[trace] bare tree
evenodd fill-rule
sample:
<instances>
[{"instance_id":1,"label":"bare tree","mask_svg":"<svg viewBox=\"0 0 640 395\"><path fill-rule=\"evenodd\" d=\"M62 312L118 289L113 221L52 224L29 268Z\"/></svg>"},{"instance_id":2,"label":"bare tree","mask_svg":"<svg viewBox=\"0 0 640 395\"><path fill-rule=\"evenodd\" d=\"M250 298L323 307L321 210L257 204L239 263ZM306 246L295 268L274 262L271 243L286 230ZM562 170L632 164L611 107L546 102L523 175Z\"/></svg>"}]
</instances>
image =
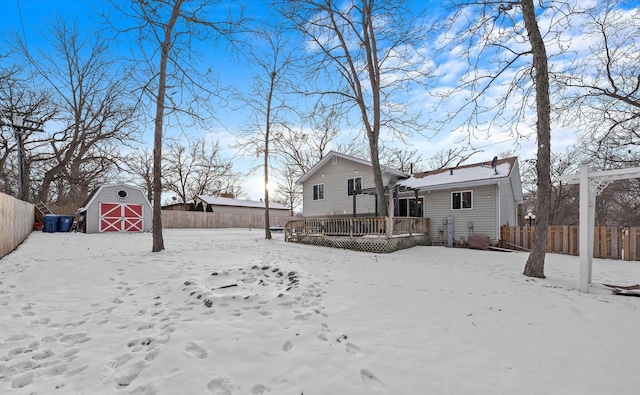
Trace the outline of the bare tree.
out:
<instances>
[{"instance_id":1,"label":"bare tree","mask_svg":"<svg viewBox=\"0 0 640 395\"><path fill-rule=\"evenodd\" d=\"M434 170L460 166L472 156L483 151L473 150L469 153L466 147L455 147L453 148L444 149L435 153L427 162L429 166L429 170Z\"/></svg>"},{"instance_id":2,"label":"bare tree","mask_svg":"<svg viewBox=\"0 0 640 395\"><path fill-rule=\"evenodd\" d=\"M551 188L549 218L549 225L566 225L578 223L578 190L577 185L569 185L560 183L557 179L561 176L575 173L578 171L581 160L585 156L576 148L574 147L562 153L552 153L550 166ZM536 159L525 159L520 161L521 165L521 173L524 198L523 207L524 211L532 211L536 210L538 192L537 161Z\"/></svg>"},{"instance_id":3,"label":"bare tree","mask_svg":"<svg viewBox=\"0 0 640 395\"><path fill-rule=\"evenodd\" d=\"M130 175L132 175L137 185L146 191L148 200L151 202L153 201L153 153L147 149L143 149L143 150L130 153L123 158L126 166L125 169Z\"/></svg>"},{"instance_id":4,"label":"bare tree","mask_svg":"<svg viewBox=\"0 0 640 395\"><path fill-rule=\"evenodd\" d=\"M191 139L186 136L179 140L175 139L168 140L166 154L163 159L164 163L163 178L164 189L174 193L184 203L194 199L198 195L204 194L213 195L230 192L219 187L226 184L228 178L233 176L240 178L233 171L232 161L223 157L218 141L207 145L206 139ZM187 142L187 147L182 143Z\"/></svg>"},{"instance_id":5,"label":"bare tree","mask_svg":"<svg viewBox=\"0 0 640 395\"><path fill-rule=\"evenodd\" d=\"M48 144L43 131L44 124L56 117L57 111L53 105L49 91L34 91L27 82L27 77L23 74L19 74L18 68L6 69L0 78L0 191L15 196L24 201L32 201L36 199L36 195L40 188L37 178L33 176L34 167L38 168L38 163L50 157L50 155L45 155L43 150ZM21 81L20 77L26 78Z\"/></svg>"},{"instance_id":6,"label":"bare tree","mask_svg":"<svg viewBox=\"0 0 640 395\"><path fill-rule=\"evenodd\" d=\"M537 185L536 222L533 244L524 272L526 276L543 278L547 228L549 219L549 202L551 190L550 171L550 133L551 127L550 110L551 106L547 48L545 40L561 44L561 34L569 24L569 16L573 11L567 2L550 2L536 10L532 0L508 1L470 1L454 2L455 11L450 26L449 44L456 47L456 56L465 55L471 66L456 89L443 93L448 104L465 96L464 105L455 107L451 117L460 117L471 138L478 130L505 129L517 135L523 132L518 125L531 125L530 118L536 118L537 155L536 164ZM536 16L544 12L544 34L542 34ZM561 54L564 45L558 45ZM535 114L529 111L535 106Z\"/></svg>"},{"instance_id":7,"label":"bare tree","mask_svg":"<svg viewBox=\"0 0 640 395\"><path fill-rule=\"evenodd\" d=\"M210 41L223 39L233 44L232 37L239 27L242 19L241 15L236 19L230 16L218 20L217 5L222 4L222 0L158 0L151 2L143 0L133 0L130 10L115 6L130 20L135 21L139 25L124 31L137 33L138 50L144 55L140 65L146 66L146 80L143 84L143 92L151 97L155 104L154 121L153 240L152 252L164 250L161 216L162 170L162 143L165 121L165 110L171 113L182 114L192 119L201 120L206 117L200 110L209 111L209 98L217 93L217 87L210 85L210 70L202 71L197 68L198 60L196 42ZM167 94L167 86L179 91L175 96ZM153 48L151 54L144 56L149 48Z\"/></svg>"},{"instance_id":8,"label":"bare tree","mask_svg":"<svg viewBox=\"0 0 640 395\"><path fill-rule=\"evenodd\" d=\"M409 173L418 172L424 170L423 159L422 154L418 153L417 149L412 150L400 148L392 148L382 147L380 154L381 161L385 166L396 169L405 173Z\"/></svg>"},{"instance_id":9,"label":"bare tree","mask_svg":"<svg viewBox=\"0 0 640 395\"><path fill-rule=\"evenodd\" d=\"M293 23L296 29L303 33L308 40L307 46L309 81L323 81L320 85L305 93L335 96L345 104L347 111L355 113L367 139L380 213L386 216L387 208L379 155L380 141L392 136L398 140L411 133L418 133L424 129L419 120L419 114L411 112L408 106L401 104L409 87L424 84L431 71L422 49L429 29L421 24L411 3L397 0L359 0L347 2L335 2L331 0L288 0L277 2L281 13Z\"/></svg>"},{"instance_id":10,"label":"bare tree","mask_svg":"<svg viewBox=\"0 0 640 395\"><path fill-rule=\"evenodd\" d=\"M273 201L282 203L284 205L290 208L291 216L294 216L296 207L299 207L302 202L302 186L295 184L296 181L302 174L296 166L292 164L285 164L285 168L279 172L282 179L282 181L276 181L276 189L275 191L276 195Z\"/></svg>"},{"instance_id":11,"label":"bare tree","mask_svg":"<svg viewBox=\"0 0 640 395\"><path fill-rule=\"evenodd\" d=\"M297 173L301 176L326 155L334 144L336 139L340 132L339 127L340 116L335 107L320 104L303 117L303 124L309 124L308 128L293 128L287 124L280 132L278 138L274 140L274 148L278 155L285 164L285 168L291 167L295 168Z\"/></svg>"},{"instance_id":12,"label":"bare tree","mask_svg":"<svg viewBox=\"0 0 640 395\"><path fill-rule=\"evenodd\" d=\"M551 107L549 89L549 74L546 47L537 22L535 8L532 0L521 0L522 13L531 48L534 70L536 114L537 118L536 131L538 145L536 166L538 183L538 197L536 207L536 226L533 237L532 246L523 274L530 277L544 278L544 268L546 249L547 231L549 220L549 215L551 187L550 171Z\"/></svg>"},{"instance_id":13,"label":"bare tree","mask_svg":"<svg viewBox=\"0 0 640 395\"><path fill-rule=\"evenodd\" d=\"M640 8L625 8L625 2L618 0L608 0L598 2L584 14L581 39L593 43L587 51L583 51L570 67L556 78L558 83L563 89L563 119L567 124L587 130L584 139L586 147L592 156L609 168L634 165L640 155L640 67L640 44L637 39L640 26Z\"/></svg>"},{"instance_id":14,"label":"bare tree","mask_svg":"<svg viewBox=\"0 0 640 395\"><path fill-rule=\"evenodd\" d=\"M139 136L136 127L136 101L132 100L126 76L127 72L110 53L108 40L99 34L82 36L75 24L68 24L60 20L50 27L47 37L52 49L41 50L34 59L24 43L20 43L23 55L31 62L38 80L51 89L51 100L55 102L58 113L56 129L42 138L47 140L48 149L37 159L46 163L37 200L48 201L55 183L58 187L57 198L58 203L78 204L84 200L90 187L105 178L117 165L118 160L114 153L119 146L135 144Z\"/></svg>"},{"instance_id":15,"label":"bare tree","mask_svg":"<svg viewBox=\"0 0 640 395\"><path fill-rule=\"evenodd\" d=\"M237 145L244 153L248 152L262 157L262 165L264 181L265 229L265 239L271 239L269 197L269 178L271 171L270 162L272 158L272 147L277 140L282 140L286 129L286 115L293 112L287 103L287 93L292 85L291 73L295 70L297 59L294 54L297 49L288 37L284 28L279 26L257 30L252 41L255 46L250 48L246 54L250 63L257 67L250 93L239 94L238 98L250 109L250 117L247 122L248 130L242 134L242 139Z\"/></svg>"}]
</instances>

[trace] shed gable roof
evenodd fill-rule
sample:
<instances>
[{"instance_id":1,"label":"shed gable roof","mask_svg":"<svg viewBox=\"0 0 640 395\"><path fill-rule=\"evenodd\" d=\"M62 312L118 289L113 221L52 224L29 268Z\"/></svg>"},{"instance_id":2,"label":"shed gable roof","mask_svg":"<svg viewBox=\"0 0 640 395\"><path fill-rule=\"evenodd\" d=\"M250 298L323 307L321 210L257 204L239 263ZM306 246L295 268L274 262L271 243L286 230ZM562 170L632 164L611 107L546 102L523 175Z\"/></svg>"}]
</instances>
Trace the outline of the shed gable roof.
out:
<instances>
[{"instance_id":1,"label":"shed gable roof","mask_svg":"<svg viewBox=\"0 0 640 395\"><path fill-rule=\"evenodd\" d=\"M144 198L145 202L152 208L151 203L149 202L143 189L136 186L131 185L122 183L117 183L113 184L104 184L99 187L92 190L82 204L78 211L86 211L87 207L94 203L93 202L102 190L106 187L121 187L130 189L138 191Z\"/></svg>"},{"instance_id":2,"label":"shed gable roof","mask_svg":"<svg viewBox=\"0 0 640 395\"><path fill-rule=\"evenodd\" d=\"M367 166L372 167L372 163L366 160L348 155L344 154L335 151L331 151L325 156L308 171L294 183L301 185L314 174L326 164L334 158L340 158L346 160L351 161ZM394 176L400 178L404 178L409 177L409 174L391 168L386 166L381 166L382 174L386 174Z\"/></svg>"}]
</instances>

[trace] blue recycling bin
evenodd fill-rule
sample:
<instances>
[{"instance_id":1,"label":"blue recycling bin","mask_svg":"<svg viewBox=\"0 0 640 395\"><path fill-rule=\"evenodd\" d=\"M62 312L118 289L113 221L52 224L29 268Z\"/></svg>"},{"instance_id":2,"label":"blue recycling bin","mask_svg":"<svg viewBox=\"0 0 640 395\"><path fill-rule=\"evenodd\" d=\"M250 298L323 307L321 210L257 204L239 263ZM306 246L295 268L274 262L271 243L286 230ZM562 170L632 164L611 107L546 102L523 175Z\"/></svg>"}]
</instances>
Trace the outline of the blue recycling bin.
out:
<instances>
[{"instance_id":1,"label":"blue recycling bin","mask_svg":"<svg viewBox=\"0 0 640 395\"><path fill-rule=\"evenodd\" d=\"M47 214L43 216L43 232L52 233L54 233L58 231L58 227L59 217L56 215L51 214Z\"/></svg>"},{"instance_id":2,"label":"blue recycling bin","mask_svg":"<svg viewBox=\"0 0 640 395\"><path fill-rule=\"evenodd\" d=\"M57 217L59 218L58 229L59 232L69 232L72 226L74 218L73 216L72 216L61 215Z\"/></svg>"}]
</instances>

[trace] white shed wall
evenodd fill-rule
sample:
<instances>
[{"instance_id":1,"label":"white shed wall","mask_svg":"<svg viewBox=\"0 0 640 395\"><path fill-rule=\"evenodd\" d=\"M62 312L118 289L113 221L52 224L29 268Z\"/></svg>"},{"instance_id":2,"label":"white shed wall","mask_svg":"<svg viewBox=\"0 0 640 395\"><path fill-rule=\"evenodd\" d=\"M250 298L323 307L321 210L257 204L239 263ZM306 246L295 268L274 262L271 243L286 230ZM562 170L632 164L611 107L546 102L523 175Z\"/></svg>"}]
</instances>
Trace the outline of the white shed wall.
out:
<instances>
[{"instance_id":1,"label":"white shed wall","mask_svg":"<svg viewBox=\"0 0 640 395\"><path fill-rule=\"evenodd\" d=\"M144 231L152 231L152 209L145 195L138 189L123 185L104 185L96 194L86 210L86 233L98 233L99 229L99 209L100 203L115 203L138 204L143 206L143 227ZM127 190L127 197L123 199L118 197L117 192L120 190Z\"/></svg>"}]
</instances>

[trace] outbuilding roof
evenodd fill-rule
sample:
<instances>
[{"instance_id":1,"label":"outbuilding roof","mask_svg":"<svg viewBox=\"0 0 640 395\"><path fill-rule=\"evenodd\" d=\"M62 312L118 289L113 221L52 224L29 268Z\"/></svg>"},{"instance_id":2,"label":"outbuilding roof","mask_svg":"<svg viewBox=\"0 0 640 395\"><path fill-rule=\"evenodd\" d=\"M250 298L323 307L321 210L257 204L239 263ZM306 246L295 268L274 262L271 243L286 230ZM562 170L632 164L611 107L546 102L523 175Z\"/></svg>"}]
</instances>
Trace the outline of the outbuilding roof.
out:
<instances>
[{"instance_id":1,"label":"outbuilding roof","mask_svg":"<svg viewBox=\"0 0 640 395\"><path fill-rule=\"evenodd\" d=\"M92 204L94 200L100 191L106 187L125 187L130 189L137 190L141 193L149 207L152 207L146 196L145 191L141 188L131 185L123 183L116 183L112 184L104 184L92 190L87 197L80 207L77 211L82 212L86 211L88 207Z\"/></svg>"},{"instance_id":2,"label":"outbuilding roof","mask_svg":"<svg viewBox=\"0 0 640 395\"><path fill-rule=\"evenodd\" d=\"M258 201L237 199L226 197L215 196L205 195L197 195L197 199L198 198L207 204L221 206L249 207L252 208L265 208L265 201ZM289 210L289 208L282 204L274 202L269 201L269 209L276 209Z\"/></svg>"}]
</instances>

